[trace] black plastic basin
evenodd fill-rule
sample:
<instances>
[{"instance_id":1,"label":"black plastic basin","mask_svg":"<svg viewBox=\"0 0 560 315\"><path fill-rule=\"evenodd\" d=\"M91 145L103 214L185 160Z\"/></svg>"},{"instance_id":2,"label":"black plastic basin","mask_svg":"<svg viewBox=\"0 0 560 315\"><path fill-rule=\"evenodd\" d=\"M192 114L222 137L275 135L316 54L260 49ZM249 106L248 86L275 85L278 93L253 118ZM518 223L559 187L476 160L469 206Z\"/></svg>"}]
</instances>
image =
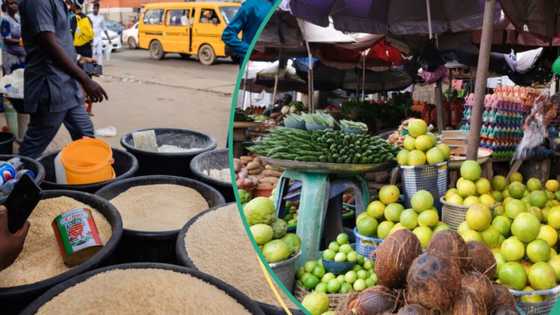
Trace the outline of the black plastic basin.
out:
<instances>
[{"instance_id":1,"label":"black plastic basin","mask_svg":"<svg viewBox=\"0 0 560 315\"><path fill-rule=\"evenodd\" d=\"M85 281L98 274L115 270L140 269L157 269L168 270L192 276L208 283L221 290L235 300L252 314L259 315L264 315L263 311L248 297L241 292L230 285L220 280L196 270L173 265L154 263L136 263L132 264L127 264L112 266L95 270L73 278L53 288L37 299L24 310L20 315L31 315L36 314L41 307L63 292L67 289L75 285ZM111 311L111 306L107 306L106 312ZM154 303L165 303L165 301L154 301ZM204 311L202 308L199 313L204 315ZM228 310L223 310L226 315ZM190 288L183 288L188 290ZM190 301L183 301L187 303Z\"/></svg>"},{"instance_id":2,"label":"black plastic basin","mask_svg":"<svg viewBox=\"0 0 560 315\"><path fill-rule=\"evenodd\" d=\"M117 261L122 263L143 262L175 263L176 259L175 247L177 236L181 229L169 231L156 232L150 231L141 231L124 229L123 239L117 251ZM194 180L186 178L163 175L154 175L127 179L110 184L97 192L97 195L109 201L116 197L130 188L139 186L165 184L179 185L189 187L198 191L207 201L210 208L225 204L223 196L215 189L204 183Z\"/></svg>"},{"instance_id":3,"label":"black plastic basin","mask_svg":"<svg viewBox=\"0 0 560 315\"><path fill-rule=\"evenodd\" d=\"M99 183L80 185L57 184L56 179L54 161L59 152L52 153L41 158L39 161L45 169L45 178L42 184L42 189L53 190L51 189L60 190L60 189L67 190L73 190L94 193L104 186L118 180L129 178L135 175L138 169L138 162L134 155L119 149L112 148L114 162L113 167L116 174L116 178L111 180Z\"/></svg>"},{"instance_id":4,"label":"black plastic basin","mask_svg":"<svg viewBox=\"0 0 560 315\"><path fill-rule=\"evenodd\" d=\"M216 148L216 141L211 137L202 133L185 129L159 128L152 128L150 129L144 129L135 131L135 132L142 131L154 130L156 135L158 145L173 145L185 148L199 148L199 149L181 153L164 153L141 150L135 148L132 135L134 132L127 134L121 138L121 145L129 152L136 156L139 162L139 175L167 175L188 177L191 175L189 167L190 161L197 155Z\"/></svg>"},{"instance_id":5,"label":"black plastic basin","mask_svg":"<svg viewBox=\"0 0 560 315\"><path fill-rule=\"evenodd\" d=\"M0 314L17 314L31 302L50 288L75 276L79 275L111 260L114 252L121 238L123 232L122 227L122 221L120 215L114 206L107 201L97 196L83 192L73 191L53 191L42 191L42 199L48 199L65 196L74 199L92 207L105 216L112 228L112 233L111 237L104 247L91 258L83 263L63 273L51 278L31 284L7 288L0 288ZM60 255L57 251L52 255Z\"/></svg>"},{"instance_id":6,"label":"black plastic basin","mask_svg":"<svg viewBox=\"0 0 560 315\"><path fill-rule=\"evenodd\" d=\"M189 255L185 241L186 235L191 227L207 214L213 211L220 211L225 205L213 208L201 213L190 220L183 228L178 235L176 243L177 261L181 265L199 270ZM287 313L283 309L277 306L255 301L267 315L282 315ZM292 314L297 315L305 315L303 311L295 309L291 309ZM231 268L226 261L221 263L224 268ZM212 252L208 252L208 255L212 256ZM263 290L270 290L270 288L263 288ZM255 272L263 272L260 270L255 270ZM249 277L252 275L247 275L245 276ZM208 237L212 237L210 234Z\"/></svg>"},{"instance_id":7,"label":"black plastic basin","mask_svg":"<svg viewBox=\"0 0 560 315\"><path fill-rule=\"evenodd\" d=\"M226 200L226 202L235 202L235 197L233 191L233 186L231 182L222 181L211 177L207 175L209 170L214 169L229 169L229 149L221 149L219 150L213 150L201 154L192 159L190 166L191 171L196 178L210 185L220 191Z\"/></svg>"}]
</instances>

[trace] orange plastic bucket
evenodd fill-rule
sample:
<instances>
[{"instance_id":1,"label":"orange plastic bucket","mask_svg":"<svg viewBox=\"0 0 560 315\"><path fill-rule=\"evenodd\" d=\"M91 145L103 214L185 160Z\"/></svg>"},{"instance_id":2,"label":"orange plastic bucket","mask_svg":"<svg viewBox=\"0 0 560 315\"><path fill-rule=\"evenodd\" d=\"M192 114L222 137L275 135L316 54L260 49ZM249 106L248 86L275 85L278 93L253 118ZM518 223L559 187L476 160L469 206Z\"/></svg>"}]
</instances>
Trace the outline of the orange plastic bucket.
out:
<instances>
[{"instance_id":1,"label":"orange plastic bucket","mask_svg":"<svg viewBox=\"0 0 560 315\"><path fill-rule=\"evenodd\" d=\"M115 172L112 166L114 162L112 152L110 145L103 141L98 139L85 138L73 142L66 146L61 152L60 161L65 171L67 184L73 185L92 184L107 181L115 178Z\"/></svg>"}]
</instances>

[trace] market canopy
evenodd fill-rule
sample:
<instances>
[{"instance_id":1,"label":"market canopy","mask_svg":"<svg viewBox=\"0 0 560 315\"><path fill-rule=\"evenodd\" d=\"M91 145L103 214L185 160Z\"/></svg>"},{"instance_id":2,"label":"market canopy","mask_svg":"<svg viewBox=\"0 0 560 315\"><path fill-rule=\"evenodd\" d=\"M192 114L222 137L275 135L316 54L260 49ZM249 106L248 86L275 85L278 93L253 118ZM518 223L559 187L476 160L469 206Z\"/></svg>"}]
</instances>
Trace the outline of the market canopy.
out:
<instances>
[{"instance_id":1,"label":"market canopy","mask_svg":"<svg viewBox=\"0 0 560 315\"><path fill-rule=\"evenodd\" d=\"M450 32L457 32L481 29L483 20L484 6L484 1L443 0L299 0L290 0L290 7L293 14L297 17L318 25L325 27L329 25L329 17L332 17L336 29L346 32L404 35L441 33ZM496 20L499 20L499 10L496 9Z\"/></svg>"}]
</instances>

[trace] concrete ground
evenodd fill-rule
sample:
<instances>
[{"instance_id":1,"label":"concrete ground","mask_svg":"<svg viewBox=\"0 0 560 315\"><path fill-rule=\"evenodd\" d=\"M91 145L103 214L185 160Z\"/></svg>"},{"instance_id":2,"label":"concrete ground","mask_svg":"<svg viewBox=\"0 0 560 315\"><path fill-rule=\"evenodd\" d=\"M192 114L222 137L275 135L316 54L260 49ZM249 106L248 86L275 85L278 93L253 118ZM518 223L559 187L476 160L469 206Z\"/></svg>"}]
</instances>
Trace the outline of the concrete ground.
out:
<instances>
[{"instance_id":1,"label":"concrete ground","mask_svg":"<svg viewBox=\"0 0 560 315\"><path fill-rule=\"evenodd\" d=\"M231 98L237 74L238 67L226 60L208 67L200 64L194 59L184 60L172 54L162 61L151 60L147 51L139 50L124 50L111 55L111 59L104 67L104 76L98 80L109 94L109 101L92 106L95 117L92 117L96 130L114 125L118 133L116 137L103 138L117 148L122 135L133 130L141 128L163 127L192 129L210 135L216 139L220 147L225 147L230 113ZM47 151L56 150L71 140L67 132L63 127Z\"/></svg>"}]
</instances>

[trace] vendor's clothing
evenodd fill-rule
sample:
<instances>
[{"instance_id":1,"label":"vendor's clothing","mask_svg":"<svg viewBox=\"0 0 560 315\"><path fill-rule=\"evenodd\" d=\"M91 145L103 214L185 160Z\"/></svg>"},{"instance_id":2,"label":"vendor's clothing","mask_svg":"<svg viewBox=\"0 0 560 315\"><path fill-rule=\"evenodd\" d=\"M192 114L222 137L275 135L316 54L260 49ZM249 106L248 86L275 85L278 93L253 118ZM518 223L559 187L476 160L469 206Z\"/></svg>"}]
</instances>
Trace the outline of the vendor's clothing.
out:
<instances>
[{"instance_id":1,"label":"vendor's clothing","mask_svg":"<svg viewBox=\"0 0 560 315\"><path fill-rule=\"evenodd\" d=\"M25 49L17 44L8 43L4 41L2 51L2 64L4 75L10 74L12 72L17 69L23 68L25 65ZM0 23L0 33L3 39L21 40L21 25L18 19L7 15L1 18L3 19Z\"/></svg>"},{"instance_id":2,"label":"vendor's clothing","mask_svg":"<svg viewBox=\"0 0 560 315\"><path fill-rule=\"evenodd\" d=\"M96 60L99 65L103 65L103 56L104 52L103 45L103 35L107 30L104 17L100 14L97 15L93 14L89 14L88 17L92 22L94 32L93 49L93 56Z\"/></svg>"},{"instance_id":3,"label":"vendor's clothing","mask_svg":"<svg viewBox=\"0 0 560 315\"><path fill-rule=\"evenodd\" d=\"M77 60L77 55L73 44L73 40L68 19L68 10L63 0L22 0L20 7L23 37L27 54L27 62L25 70L24 105L24 111L31 114L30 124L20 149L20 154L34 158L39 157L55 136L62 123L71 133L73 139L78 139L84 136L93 136L93 128L92 123L84 108L84 98L79 82L59 68L56 63L40 46L37 40L38 35L43 32L50 32L54 34L59 44L71 60Z\"/></svg>"},{"instance_id":4,"label":"vendor's clothing","mask_svg":"<svg viewBox=\"0 0 560 315\"><path fill-rule=\"evenodd\" d=\"M227 46L231 49L231 54L236 57L243 59L246 53L261 24L272 8L272 0L246 0L241 6L239 10L223 32L222 39ZM237 37L241 31L242 33L242 41Z\"/></svg>"},{"instance_id":5,"label":"vendor's clothing","mask_svg":"<svg viewBox=\"0 0 560 315\"><path fill-rule=\"evenodd\" d=\"M76 51L78 55L85 57L92 58L93 56L93 41L91 41L81 46L75 46ZM76 33L78 29L78 18L74 14L70 19L70 24L73 37L74 36L76 36ZM89 19L90 18L84 15L80 17L83 18Z\"/></svg>"},{"instance_id":6,"label":"vendor's clothing","mask_svg":"<svg viewBox=\"0 0 560 315\"><path fill-rule=\"evenodd\" d=\"M85 107L82 105L62 112L55 112L43 111L34 113L30 115L30 120L27 131L25 135L24 140L20 148L21 155L33 158L39 158L56 135L62 124L67 128L71 136L72 140L78 140L84 137L94 137L94 128L89 115L86 111ZM48 104L48 100L44 100L45 104L40 108L47 108Z\"/></svg>"}]
</instances>

